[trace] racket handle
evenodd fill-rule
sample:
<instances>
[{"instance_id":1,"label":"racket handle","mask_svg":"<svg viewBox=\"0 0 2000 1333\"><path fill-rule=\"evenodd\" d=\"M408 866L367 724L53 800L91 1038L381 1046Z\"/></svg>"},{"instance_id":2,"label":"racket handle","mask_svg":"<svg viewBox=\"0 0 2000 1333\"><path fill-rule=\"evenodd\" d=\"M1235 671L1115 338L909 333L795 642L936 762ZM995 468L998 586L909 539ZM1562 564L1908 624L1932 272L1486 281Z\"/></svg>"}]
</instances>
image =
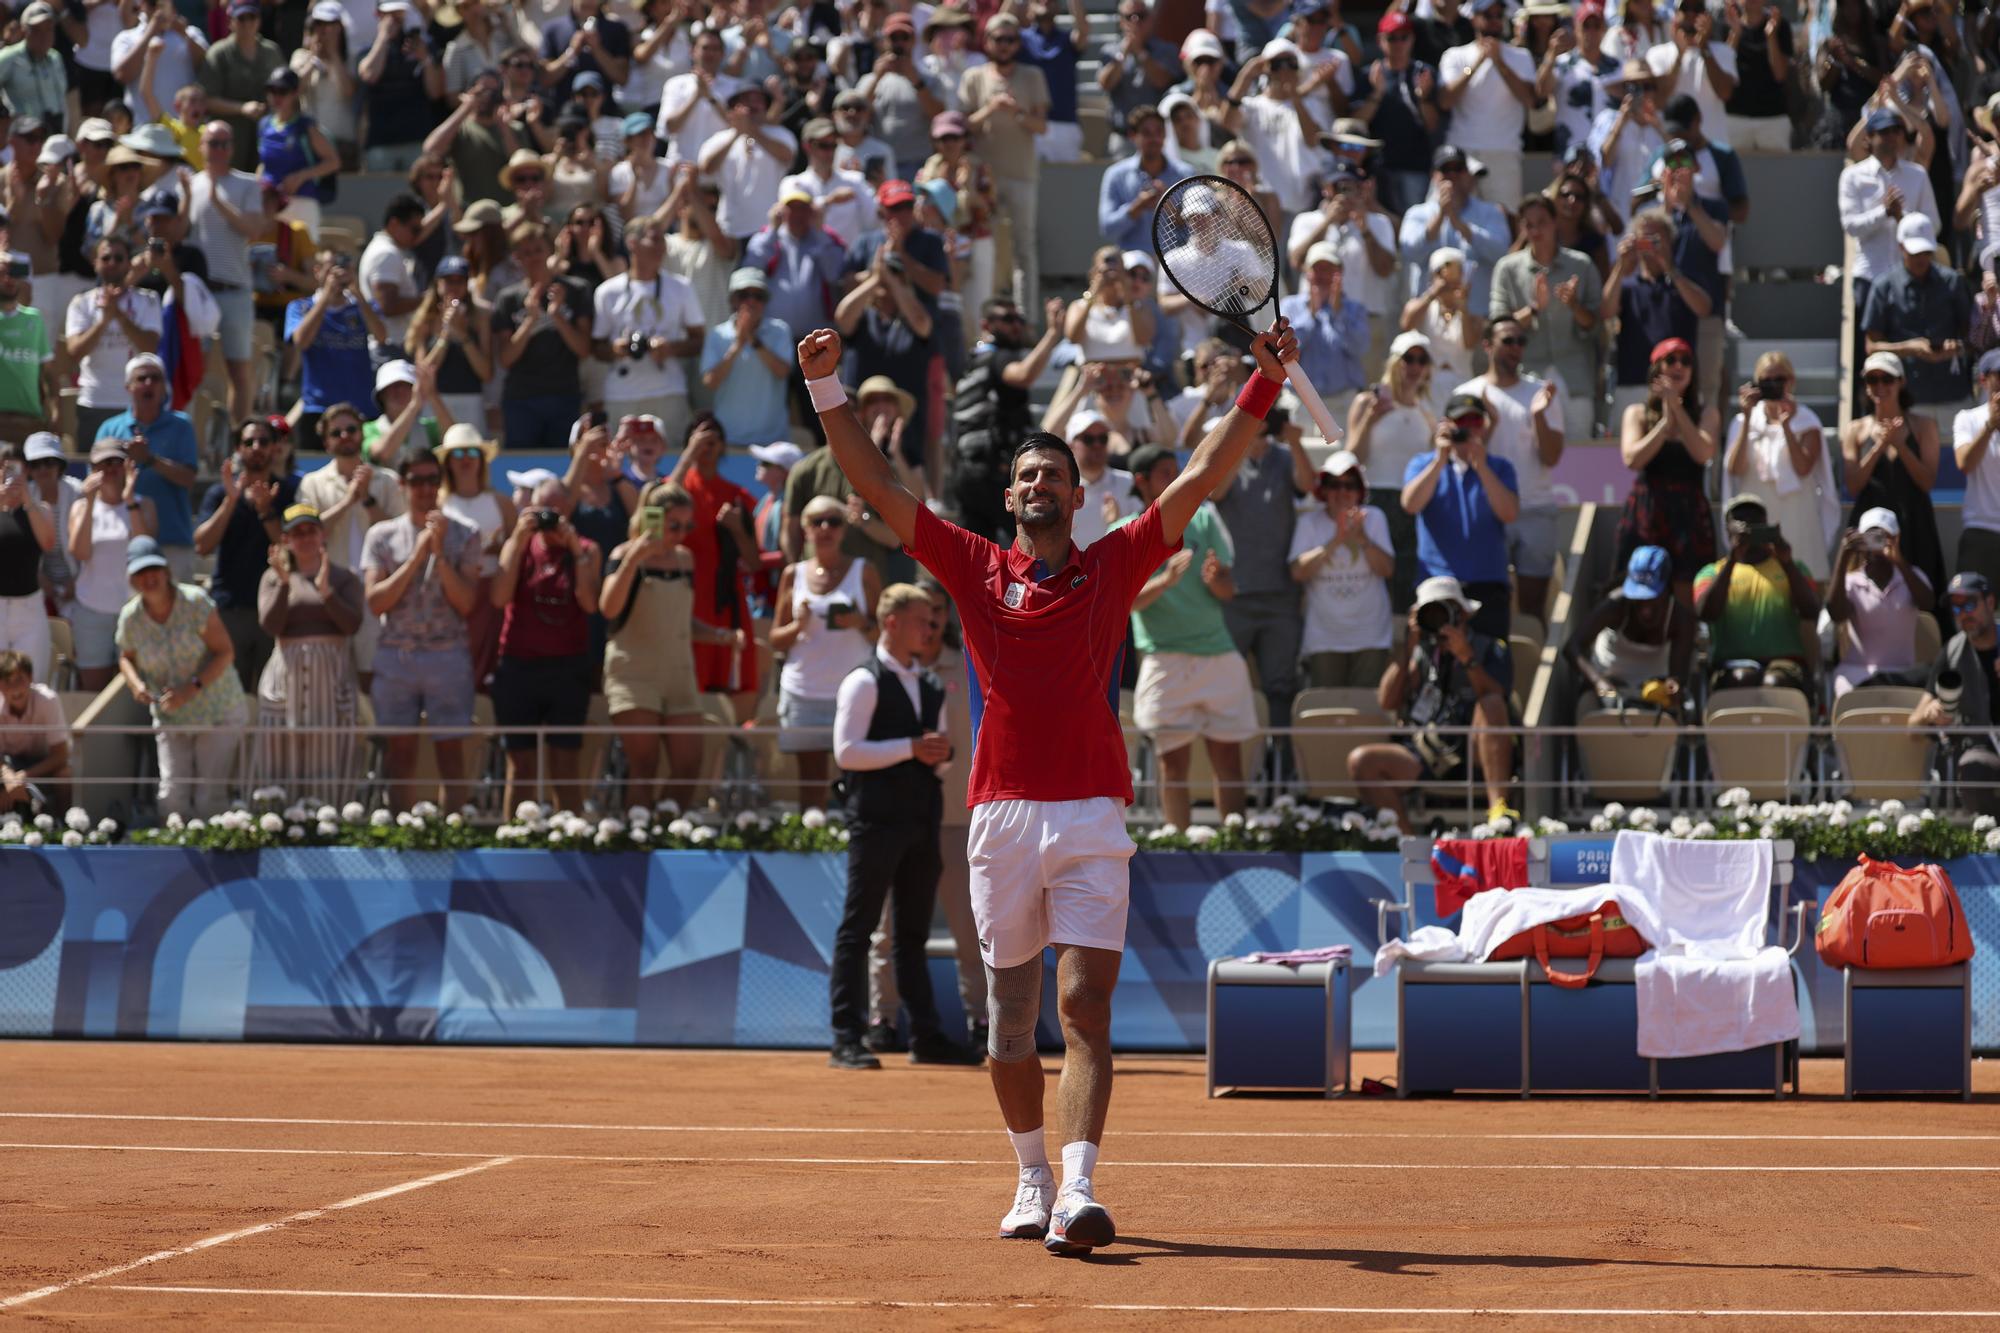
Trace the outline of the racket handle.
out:
<instances>
[{"instance_id":1,"label":"racket handle","mask_svg":"<svg viewBox=\"0 0 2000 1333\"><path fill-rule=\"evenodd\" d=\"M1288 382L1329 444L1336 445L1344 438L1344 432L1334 421L1330 412L1316 388L1312 384L1299 363L1293 360L1285 365Z\"/></svg>"}]
</instances>

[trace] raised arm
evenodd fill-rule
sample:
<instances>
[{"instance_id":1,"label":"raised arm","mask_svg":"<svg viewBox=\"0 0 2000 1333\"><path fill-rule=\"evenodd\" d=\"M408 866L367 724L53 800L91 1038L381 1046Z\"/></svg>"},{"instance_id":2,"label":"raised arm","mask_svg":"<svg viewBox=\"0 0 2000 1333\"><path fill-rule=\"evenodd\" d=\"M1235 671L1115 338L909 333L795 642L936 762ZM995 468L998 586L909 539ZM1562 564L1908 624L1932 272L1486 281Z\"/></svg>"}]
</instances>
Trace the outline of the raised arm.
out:
<instances>
[{"instance_id":1,"label":"raised arm","mask_svg":"<svg viewBox=\"0 0 2000 1333\"><path fill-rule=\"evenodd\" d=\"M1298 360L1298 345L1289 323L1281 317L1269 332L1258 335L1250 344L1260 372L1247 383L1222 422L1199 443L1188 465L1157 500L1163 541L1169 545L1176 544L1200 505L1234 472L1251 443L1263 430L1263 419L1285 381L1284 363Z\"/></svg>"},{"instance_id":2,"label":"raised arm","mask_svg":"<svg viewBox=\"0 0 2000 1333\"><path fill-rule=\"evenodd\" d=\"M837 377L842 351L840 336L828 328L814 331L798 343L798 360L829 448L838 466L870 510L887 523L905 547L914 541L919 500L897 477L888 460L864 428Z\"/></svg>"}]
</instances>

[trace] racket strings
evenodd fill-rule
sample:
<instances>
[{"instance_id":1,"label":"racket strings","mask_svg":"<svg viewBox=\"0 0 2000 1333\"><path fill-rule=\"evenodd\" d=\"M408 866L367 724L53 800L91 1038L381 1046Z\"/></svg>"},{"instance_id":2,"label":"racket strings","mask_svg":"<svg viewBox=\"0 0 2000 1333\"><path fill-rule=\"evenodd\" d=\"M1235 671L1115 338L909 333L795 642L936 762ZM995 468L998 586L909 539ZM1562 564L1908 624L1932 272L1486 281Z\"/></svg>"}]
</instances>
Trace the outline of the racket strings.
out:
<instances>
[{"instance_id":1,"label":"racket strings","mask_svg":"<svg viewBox=\"0 0 2000 1333\"><path fill-rule=\"evenodd\" d=\"M1232 182L1212 177L1194 177L1178 184L1162 199L1154 220L1154 239L1162 267L1191 300L1215 314L1241 320L1262 308L1273 296L1277 274L1276 244L1271 224L1253 197Z\"/></svg>"}]
</instances>

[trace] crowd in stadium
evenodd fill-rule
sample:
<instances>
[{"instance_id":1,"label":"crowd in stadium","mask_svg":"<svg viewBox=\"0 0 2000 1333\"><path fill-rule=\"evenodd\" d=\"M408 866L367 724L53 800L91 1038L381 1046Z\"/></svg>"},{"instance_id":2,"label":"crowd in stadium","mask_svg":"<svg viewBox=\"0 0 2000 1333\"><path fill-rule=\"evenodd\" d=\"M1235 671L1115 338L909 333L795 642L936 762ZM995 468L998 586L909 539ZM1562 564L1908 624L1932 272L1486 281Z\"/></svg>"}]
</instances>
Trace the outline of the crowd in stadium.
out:
<instances>
[{"instance_id":1,"label":"crowd in stadium","mask_svg":"<svg viewBox=\"0 0 2000 1333\"><path fill-rule=\"evenodd\" d=\"M1512 616L1544 616L1564 531L1552 478L1568 444L1610 436L1632 472L1617 554L1625 578L1570 645L1579 671L1603 697L1666 704L1732 684L1837 689L1913 668L1911 624L1936 614L1950 654L1991 663L1999 567L2000 153L1982 96L2000 85L2000 22L1932 0L1827 3L1794 22L1771 3L1419 0L1356 23L1332 0L1217 0L1176 47L1144 0L1120 0L1114 19L1043 0L624 3L32 0L8 20L1 57L0 634L5 804L62 782L68 733L50 684L59 642L82 690L121 680L157 723L161 813L226 799L229 784L351 781L363 722L385 733L388 778L413 772L422 721L448 796L464 794L476 694L488 694L506 741L508 781L573 780L590 697L603 693L638 798L696 761L673 725L754 717L768 698L808 803L824 795L839 682L872 652L878 597L917 569L819 445L793 344L820 326L844 335L843 378L903 481L945 515L1004 542L1012 449L1035 428L1063 438L1080 472L1079 547L1140 511L1248 375L1243 335L1178 293L1152 255L1152 207L1177 180L1215 172L1251 191L1272 219L1303 365L1347 430L1332 452L1286 411L1140 598L1125 675L1162 765L1166 817L1186 823L1191 741L1209 741L1222 813L1243 805L1238 741L1286 723L1302 687L1374 688L1419 740L1361 751L1352 772L1378 804L1471 758L1427 725L1468 726L1494 807L1508 802ZM1854 242L1855 419L1838 431L1797 400L1792 365L1773 353L1724 382L1732 233L1753 206L1743 152L1843 152L1838 199L1759 204L1836 209ZM1109 117L1087 289L1067 302L1043 293L1036 221L1090 207L1041 190L1045 164L1085 161L1087 111ZM1929 497L1946 435L1967 478L1964 540L1945 552ZM340 182L355 173L408 175L365 236L342 224ZM206 395L229 439L207 452L189 407ZM246 747L201 727L256 723L281 739ZM1553 183L1524 194L1524 155L1553 154ZM1813 627L1825 609L1845 647L1833 673ZM509 469L520 452L566 457L563 467ZM724 474L748 455L753 487Z\"/></svg>"}]
</instances>

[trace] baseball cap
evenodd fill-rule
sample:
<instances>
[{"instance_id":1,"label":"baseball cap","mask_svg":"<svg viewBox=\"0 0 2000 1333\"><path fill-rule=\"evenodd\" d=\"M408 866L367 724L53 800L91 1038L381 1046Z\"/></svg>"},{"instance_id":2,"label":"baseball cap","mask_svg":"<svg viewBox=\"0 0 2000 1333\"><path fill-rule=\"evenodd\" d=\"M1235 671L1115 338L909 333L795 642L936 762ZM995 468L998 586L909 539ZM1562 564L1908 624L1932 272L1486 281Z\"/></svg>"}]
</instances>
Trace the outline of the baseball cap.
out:
<instances>
[{"instance_id":1,"label":"baseball cap","mask_svg":"<svg viewBox=\"0 0 2000 1333\"><path fill-rule=\"evenodd\" d=\"M1316 265L1322 262L1329 263L1344 269L1344 261L1338 250L1332 243L1322 240L1309 247L1305 256L1305 268L1309 271Z\"/></svg>"},{"instance_id":2,"label":"baseball cap","mask_svg":"<svg viewBox=\"0 0 2000 1333\"><path fill-rule=\"evenodd\" d=\"M1652 600L1661 596L1667 589L1671 576L1671 557L1664 547L1652 545L1636 547L1629 560L1625 579L1620 590L1625 598L1632 600Z\"/></svg>"},{"instance_id":3,"label":"baseball cap","mask_svg":"<svg viewBox=\"0 0 2000 1333\"><path fill-rule=\"evenodd\" d=\"M1138 479L1147 474L1161 461L1174 457L1173 452L1161 445L1148 444L1132 451L1126 461L1126 467L1134 478L1133 494L1138 495Z\"/></svg>"},{"instance_id":4,"label":"baseball cap","mask_svg":"<svg viewBox=\"0 0 2000 1333\"><path fill-rule=\"evenodd\" d=\"M1863 532L1878 530L1886 532L1893 536L1900 535L1900 523L1896 513L1885 507L1877 506L1864 512L1856 526L1858 531Z\"/></svg>"},{"instance_id":5,"label":"baseball cap","mask_svg":"<svg viewBox=\"0 0 2000 1333\"><path fill-rule=\"evenodd\" d=\"M787 440L766 444L749 446L748 452L758 461L788 470L799 462L804 456L804 451L796 444Z\"/></svg>"},{"instance_id":6,"label":"baseball cap","mask_svg":"<svg viewBox=\"0 0 2000 1333\"><path fill-rule=\"evenodd\" d=\"M1765 502L1759 495L1749 492L1740 492L1731 498L1724 506L1724 515L1727 520L1746 508L1753 508L1763 513L1768 513L1768 507Z\"/></svg>"},{"instance_id":7,"label":"baseball cap","mask_svg":"<svg viewBox=\"0 0 2000 1333\"><path fill-rule=\"evenodd\" d=\"M1388 355L1391 360L1399 359L1410 350L1420 348L1428 351L1432 346L1432 341L1426 334L1418 330L1407 330L1395 336L1388 348Z\"/></svg>"},{"instance_id":8,"label":"baseball cap","mask_svg":"<svg viewBox=\"0 0 2000 1333\"><path fill-rule=\"evenodd\" d=\"M137 536L129 541L126 554L126 567L128 578L149 569L168 567L168 561L162 553L158 540L149 536Z\"/></svg>"},{"instance_id":9,"label":"baseball cap","mask_svg":"<svg viewBox=\"0 0 2000 1333\"><path fill-rule=\"evenodd\" d=\"M345 12L338 0L317 0L309 12L309 20L314 23L345 23Z\"/></svg>"},{"instance_id":10,"label":"baseball cap","mask_svg":"<svg viewBox=\"0 0 2000 1333\"><path fill-rule=\"evenodd\" d=\"M282 530L288 532L299 526L310 523L316 525L322 523L321 511L315 506L308 503L297 503L285 508L282 518Z\"/></svg>"},{"instance_id":11,"label":"baseball cap","mask_svg":"<svg viewBox=\"0 0 2000 1333\"><path fill-rule=\"evenodd\" d=\"M1679 93L1670 98L1661 109L1662 124L1671 137L1679 136L1701 121L1701 112L1699 104L1691 94Z\"/></svg>"},{"instance_id":12,"label":"baseball cap","mask_svg":"<svg viewBox=\"0 0 2000 1333\"><path fill-rule=\"evenodd\" d=\"M1904 122L1892 111L1884 107L1877 107L1869 112L1864 121L1865 130L1869 133L1877 133L1894 130L1899 132L1905 128Z\"/></svg>"},{"instance_id":13,"label":"baseball cap","mask_svg":"<svg viewBox=\"0 0 2000 1333\"><path fill-rule=\"evenodd\" d=\"M801 185L794 183L786 186L780 191L779 202L787 205L797 203L811 204L815 202L814 196Z\"/></svg>"},{"instance_id":14,"label":"baseball cap","mask_svg":"<svg viewBox=\"0 0 2000 1333\"><path fill-rule=\"evenodd\" d=\"M1121 264L1128 272L1135 267L1143 267L1150 271L1155 271L1158 266L1152 254L1146 250L1132 249L1123 252L1121 256Z\"/></svg>"},{"instance_id":15,"label":"baseball cap","mask_svg":"<svg viewBox=\"0 0 2000 1333\"><path fill-rule=\"evenodd\" d=\"M1902 361L1897 354L1886 352L1878 352L1869 355L1864 363L1864 375L1871 373L1885 373L1899 380L1905 378L1905 372Z\"/></svg>"},{"instance_id":16,"label":"baseball cap","mask_svg":"<svg viewBox=\"0 0 2000 1333\"><path fill-rule=\"evenodd\" d=\"M534 490L545 482L561 479L553 471L543 468L532 468L519 471L507 471L503 477L510 488L518 490Z\"/></svg>"},{"instance_id":17,"label":"baseball cap","mask_svg":"<svg viewBox=\"0 0 2000 1333\"><path fill-rule=\"evenodd\" d=\"M381 366L375 376L374 391L378 395L391 385L402 384L414 387L417 383L416 369L410 361L399 359L390 361Z\"/></svg>"},{"instance_id":18,"label":"baseball cap","mask_svg":"<svg viewBox=\"0 0 2000 1333\"><path fill-rule=\"evenodd\" d=\"M110 460L126 461L129 457L126 443L123 439L107 438L96 442L89 451L88 460L91 465Z\"/></svg>"},{"instance_id":19,"label":"baseball cap","mask_svg":"<svg viewBox=\"0 0 2000 1333\"><path fill-rule=\"evenodd\" d=\"M23 115L13 118L8 132L13 136L25 138L33 138L46 132L46 127L42 118L35 115Z\"/></svg>"},{"instance_id":20,"label":"baseball cap","mask_svg":"<svg viewBox=\"0 0 2000 1333\"><path fill-rule=\"evenodd\" d=\"M298 73L286 66L273 70L266 80L267 89L282 91L296 90L300 82Z\"/></svg>"},{"instance_id":21,"label":"baseball cap","mask_svg":"<svg viewBox=\"0 0 2000 1333\"><path fill-rule=\"evenodd\" d=\"M23 451L25 461L31 463L51 459L64 460L66 456L60 436L52 432L43 431L30 434L24 443Z\"/></svg>"},{"instance_id":22,"label":"baseball cap","mask_svg":"<svg viewBox=\"0 0 2000 1333\"><path fill-rule=\"evenodd\" d=\"M938 113L930 120L929 133L932 138L954 135L966 136L969 132L968 122L962 114L952 111Z\"/></svg>"},{"instance_id":23,"label":"baseball cap","mask_svg":"<svg viewBox=\"0 0 2000 1333\"><path fill-rule=\"evenodd\" d=\"M1285 38L1273 38L1262 47L1259 54L1262 59L1268 61L1280 58L1289 58L1296 62L1303 63L1303 53L1296 44Z\"/></svg>"},{"instance_id":24,"label":"baseball cap","mask_svg":"<svg viewBox=\"0 0 2000 1333\"><path fill-rule=\"evenodd\" d=\"M1475 394L1460 392L1452 395L1446 402L1443 413L1445 419L1454 421L1469 415L1477 415L1491 422L1493 415L1492 408L1483 398Z\"/></svg>"},{"instance_id":25,"label":"baseball cap","mask_svg":"<svg viewBox=\"0 0 2000 1333\"><path fill-rule=\"evenodd\" d=\"M93 117L83 121L79 127L75 137L79 143L115 142L117 138L116 131L108 120Z\"/></svg>"},{"instance_id":26,"label":"baseball cap","mask_svg":"<svg viewBox=\"0 0 2000 1333\"><path fill-rule=\"evenodd\" d=\"M468 277L470 273L469 261L462 255L449 255L439 260L434 275L439 278L456 277Z\"/></svg>"},{"instance_id":27,"label":"baseball cap","mask_svg":"<svg viewBox=\"0 0 2000 1333\"><path fill-rule=\"evenodd\" d=\"M1073 442L1093 427L1102 426L1108 427L1108 421L1100 412L1090 408L1084 408L1074 411L1069 417L1064 428L1064 440Z\"/></svg>"},{"instance_id":28,"label":"baseball cap","mask_svg":"<svg viewBox=\"0 0 2000 1333\"><path fill-rule=\"evenodd\" d=\"M1672 337L1662 340L1653 347L1648 358L1648 365L1656 364L1671 355L1680 354L1692 358L1694 354L1691 345L1684 339Z\"/></svg>"},{"instance_id":29,"label":"baseball cap","mask_svg":"<svg viewBox=\"0 0 2000 1333\"><path fill-rule=\"evenodd\" d=\"M174 193L153 191L142 196L134 211L136 217L141 219L157 216L172 216L179 212L179 199Z\"/></svg>"},{"instance_id":30,"label":"baseball cap","mask_svg":"<svg viewBox=\"0 0 2000 1333\"><path fill-rule=\"evenodd\" d=\"M1454 145L1446 144L1438 147L1432 155L1431 167L1435 171L1465 170L1468 166L1468 160L1463 150Z\"/></svg>"},{"instance_id":31,"label":"baseball cap","mask_svg":"<svg viewBox=\"0 0 2000 1333\"><path fill-rule=\"evenodd\" d=\"M486 199L475 201L468 205L460 219L453 226L453 230L462 235L477 233L488 225L504 225L503 209L495 200Z\"/></svg>"},{"instance_id":32,"label":"baseball cap","mask_svg":"<svg viewBox=\"0 0 2000 1333\"><path fill-rule=\"evenodd\" d=\"M1947 599L1959 595L1970 595L1982 597L1992 596L1992 587L1983 575L1974 571L1961 571L1952 577L1947 587Z\"/></svg>"},{"instance_id":33,"label":"baseball cap","mask_svg":"<svg viewBox=\"0 0 2000 1333\"><path fill-rule=\"evenodd\" d=\"M1219 37L1211 29L1197 28L1189 33L1182 43L1181 58L1185 65L1197 59L1223 59L1225 54Z\"/></svg>"},{"instance_id":34,"label":"baseball cap","mask_svg":"<svg viewBox=\"0 0 2000 1333\"><path fill-rule=\"evenodd\" d=\"M1904 252L1912 254L1928 254L1937 252L1936 226L1927 215L1916 212L1907 214L1898 222L1896 230L1897 241Z\"/></svg>"},{"instance_id":35,"label":"baseball cap","mask_svg":"<svg viewBox=\"0 0 2000 1333\"><path fill-rule=\"evenodd\" d=\"M933 179L916 186L916 192L925 196L940 214L946 226L953 225L957 209L957 193L947 181L940 179Z\"/></svg>"},{"instance_id":36,"label":"baseball cap","mask_svg":"<svg viewBox=\"0 0 2000 1333\"><path fill-rule=\"evenodd\" d=\"M1393 10L1384 13L1378 22L1377 29L1378 34L1383 35L1411 32L1414 28L1413 20L1405 13L1399 10Z\"/></svg>"},{"instance_id":37,"label":"baseball cap","mask_svg":"<svg viewBox=\"0 0 2000 1333\"><path fill-rule=\"evenodd\" d=\"M623 136L627 138L650 131L654 128L653 118L642 112L632 112L624 117L621 126Z\"/></svg>"},{"instance_id":38,"label":"baseball cap","mask_svg":"<svg viewBox=\"0 0 2000 1333\"><path fill-rule=\"evenodd\" d=\"M754 291L768 296L769 285L765 275L761 270L753 267L742 267L733 271L728 281L727 293L732 296L741 292Z\"/></svg>"},{"instance_id":39,"label":"baseball cap","mask_svg":"<svg viewBox=\"0 0 2000 1333\"><path fill-rule=\"evenodd\" d=\"M42 22L52 22L56 16L54 8L43 0L34 0L22 13L22 21L24 25L31 25Z\"/></svg>"},{"instance_id":40,"label":"baseball cap","mask_svg":"<svg viewBox=\"0 0 2000 1333\"><path fill-rule=\"evenodd\" d=\"M1987 351L1979 360L1976 367L1976 374L1982 376L2000 373L2000 346Z\"/></svg>"},{"instance_id":41,"label":"baseball cap","mask_svg":"<svg viewBox=\"0 0 2000 1333\"><path fill-rule=\"evenodd\" d=\"M36 159L38 166L65 162L77 155L77 147L69 137L61 134L55 134L46 139Z\"/></svg>"},{"instance_id":42,"label":"baseball cap","mask_svg":"<svg viewBox=\"0 0 2000 1333\"><path fill-rule=\"evenodd\" d=\"M1472 0L1468 7L1471 13L1481 13L1496 6L1503 4L1505 0Z\"/></svg>"},{"instance_id":43,"label":"baseball cap","mask_svg":"<svg viewBox=\"0 0 2000 1333\"><path fill-rule=\"evenodd\" d=\"M808 143L832 136L836 133L836 128L831 120L825 117L817 117L806 122L802 128L800 136L802 142Z\"/></svg>"},{"instance_id":44,"label":"baseball cap","mask_svg":"<svg viewBox=\"0 0 2000 1333\"><path fill-rule=\"evenodd\" d=\"M883 182L877 187L876 200L879 207L888 208L914 203L914 191L907 181L899 179L891 179Z\"/></svg>"},{"instance_id":45,"label":"baseball cap","mask_svg":"<svg viewBox=\"0 0 2000 1333\"><path fill-rule=\"evenodd\" d=\"M1368 122L1349 117L1335 120L1330 131L1323 136L1342 146L1369 148L1380 148L1384 141L1369 134ZM1342 166L1352 174L1352 167Z\"/></svg>"},{"instance_id":46,"label":"baseball cap","mask_svg":"<svg viewBox=\"0 0 2000 1333\"><path fill-rule=\"evenodd\" d=\"M261 15L261 6L253 0L237 0L230 7L228 13L231 19L239 17Z\"/></svg>"},{"instance_id":47,"label":"baseball cap","mask_svg":"<svg viewBox=\"0 0 2000 1333\"><path fill-rule=\"evenodd\" d=\"M1318 476L1338 479L1350 473L1361 474L1362 470L1361 462L1351 450L1341 449L1329 455L1318 469Z\"/></svg>"},{"instance_id":48,"label":"baseball cap","mask_svg":"<svg viewBox=\"0 0 2000 1333\"><path fill-rule=\"evenodd\" d=\"M1456 604L1470 612L1477 612L1483 603L1468 599L1458 579L1451 576L1434 576L1421 581L1416 590L1415 606L1420 609L1430 604Z\"/></svg>"}]
</instances>

